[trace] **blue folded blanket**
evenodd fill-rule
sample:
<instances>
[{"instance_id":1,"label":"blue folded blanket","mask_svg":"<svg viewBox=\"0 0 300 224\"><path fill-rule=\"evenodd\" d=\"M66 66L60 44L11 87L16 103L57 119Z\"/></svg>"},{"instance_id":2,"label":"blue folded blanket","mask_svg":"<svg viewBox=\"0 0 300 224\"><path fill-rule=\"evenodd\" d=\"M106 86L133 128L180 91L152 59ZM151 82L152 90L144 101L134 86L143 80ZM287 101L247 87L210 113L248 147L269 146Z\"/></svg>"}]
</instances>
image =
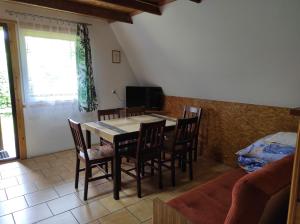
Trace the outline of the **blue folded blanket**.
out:
<instances>
[{"instance_id":1,"label":"blue folded blanket","mask_svg":"<svg viewBox=\"0 0 300 224\"><path fill-rule=\"evenodd\" d=\"M261 168L265 165L267 164L267 162L261 159L256 158L252 157L242 156L238 156L238 162L239 166L249 173Z\"/></svg>"},{"instance_id":2,"label":"blue folded blanket","mask_svg":"<svg viewBox=\"0 0 300 224\"><path fill-rule=\"evenodd\" d=\"M280 143L269 142L265 141L265 137L255 142L249 146L244 149L243 149L236 153L238 156L238 163L240 167L241 167L248 172L252 172L263 167L265 165L271 162L281 159L286 156L293 154L295 150L294 146L279 144Z\"/></svg>"}]
</instances>

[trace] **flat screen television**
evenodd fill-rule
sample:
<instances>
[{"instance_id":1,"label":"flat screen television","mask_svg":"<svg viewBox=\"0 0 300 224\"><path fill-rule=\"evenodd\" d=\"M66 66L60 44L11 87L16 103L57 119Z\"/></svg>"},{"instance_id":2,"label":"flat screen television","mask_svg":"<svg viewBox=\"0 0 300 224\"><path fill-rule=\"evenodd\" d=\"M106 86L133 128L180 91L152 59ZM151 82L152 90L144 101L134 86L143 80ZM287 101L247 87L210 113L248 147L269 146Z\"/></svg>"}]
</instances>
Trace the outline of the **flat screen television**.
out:
<instances>
[{"instance_id":1,"label":"flat screen television","mask_svg":"<svg viewBox=\"0 0 300 224\"><path fill-rule=\"evenodd\" d=\"M131 86L127 86L126 89L126 106L129 107L137 107L142 106L149 110L161 110L163 106L164 95L161 87L151 87Z\"/></svg>"}]
</instances>

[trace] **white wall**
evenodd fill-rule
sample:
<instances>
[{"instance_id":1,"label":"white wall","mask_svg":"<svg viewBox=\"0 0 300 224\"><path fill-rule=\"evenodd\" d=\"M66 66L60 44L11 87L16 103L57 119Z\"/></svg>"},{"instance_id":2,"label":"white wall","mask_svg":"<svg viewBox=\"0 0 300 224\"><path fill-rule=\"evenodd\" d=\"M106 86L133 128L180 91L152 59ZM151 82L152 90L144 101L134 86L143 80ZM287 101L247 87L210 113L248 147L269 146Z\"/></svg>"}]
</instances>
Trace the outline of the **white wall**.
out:
<instances>
[{"instance_id":1,"label":"white wall","mask_svg":"<svg viewBox=\"0 0 300 224\"><path fill-rule=\"evenodd\" d=\"M109 24L103 20L85 17L73 14L49 10L37 7L13 4L13 3L0 2L0 18L13 19L4 11L8 9L11 10L55 17L89 23L93 25L89 27L90 33L95 83L100 108L110 108L122 106L122 103L110 92L115 88L124 99L125 86L136 84L137 82L126 59L125 55L122 55L122 64L111 64L111 50L120 48L119 44L114 35ZM80 121L89 121L96 120L96 112L92 113L79 113L76 105L63 105L59 106L48 106L29 108L25 108L25 120L27 148L29 157L54 152L59 150L73 148L73 144L69 128L67 122L67 118L70 117ZM93 141L99 141L95 137Z\"/></svg>"},{"instance_id":2,"label":"white wall","mask_svg":"<svg viewBox=\"0 0 300 224\"><path fill-rule=\"evenodd\" d=\"M144 13L133 17L133 24L115 23L111 25L125 52L132 68L140 83L158 85L162 86L166 94L170 95L191 97L267 105L294 107L300 105L300 94L299 90L300 74L300 0L204 0L200 5L187 0L178 0L165 7L162 17Z\"/></svg>"}]
</instances>

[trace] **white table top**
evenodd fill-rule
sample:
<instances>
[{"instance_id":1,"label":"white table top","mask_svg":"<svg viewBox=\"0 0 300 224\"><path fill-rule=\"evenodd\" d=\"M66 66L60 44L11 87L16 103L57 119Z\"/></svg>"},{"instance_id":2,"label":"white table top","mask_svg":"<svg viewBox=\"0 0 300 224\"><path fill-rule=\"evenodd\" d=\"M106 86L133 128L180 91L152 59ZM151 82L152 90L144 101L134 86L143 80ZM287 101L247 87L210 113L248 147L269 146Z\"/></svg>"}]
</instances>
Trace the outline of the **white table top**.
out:
<instances>
[{"instance_id":1,"label":"white table top","mask_svg":"<svg viewBox=\"0 0 300 224\"><path fill-rule=\"evenodd\" d=\"M140 125L141 123L145 123L158 121L164 119L166 119L166 127L171 127L176 125L176 123L177 119L172 117L162 115L154 114L150 114L148 115L143 115L124 118L115 119L109 120L99 121L84 123L82 125L82 129L90 131L90 132L99 136L112 143L113 143L114 136L117 135L125 133L135 132L139 131Z\"/></svg>"}]
</instances>

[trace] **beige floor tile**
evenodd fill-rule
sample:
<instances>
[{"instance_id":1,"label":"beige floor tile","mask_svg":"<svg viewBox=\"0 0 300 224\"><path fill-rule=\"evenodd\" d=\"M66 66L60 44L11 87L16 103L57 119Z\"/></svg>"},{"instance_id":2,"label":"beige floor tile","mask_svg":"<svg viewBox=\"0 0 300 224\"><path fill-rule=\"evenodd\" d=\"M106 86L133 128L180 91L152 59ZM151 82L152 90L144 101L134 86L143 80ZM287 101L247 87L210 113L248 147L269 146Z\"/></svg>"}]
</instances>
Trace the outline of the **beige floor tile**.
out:
<instances>
[{"instance_id":1,"label":"beige floor tile","mask_svg":"<svg viewBox=\"0 0 300 224\"><path fill-rule=\"evenodd\" d=\"M8 170L12 169L17 168L21 165L17 162L12 162L10 163L6 163L1 165L0 168L0 172L7 170Z\"/></svg>"},{"instance_id":2,"label":"beige floor tile","mask_svg":"<svg viewBox=\"0 0 300 224\"><path fill-rule=\"evenodd\" d=\"M42 173L38 169L38 171L27 173L20 175L16 176L17 179L19 184L28 184L40 179L44 177Z\"/></svg>"},{"instance_id":3,"label":"beige floor tile","mask_svg":"<svg viewBox=\"0 0 300 224\"><path fill-rule=\"evenodd\" d=\"M153 222L152 218L142 223L143 224L153 224Z\"/></svg>"},{"instance_id":4,"label":"beige floor tile","mask_svg":"<svg viewBox=\"0 0 300 224\"><path fill-rule=\"evenodd\" d=\"M59 176L50 176L52 177L44 178L46 177L37 180L35 181L34 182L37 187L39 190L46 189L51 187L55 187L53 186L56 185L63 184L63 179Z\"/></svg>"},{"instance_id":5,"label":"beige floor tile","mask_svg":"<svg viewBox=\"0 0 300 224\"><path fill-rule=\"evenodd\" d=\"M79 182L78 190L76 189L75 188L75 182L68 182L70 183L66 183L58 185L54 187L56 191L57 191L60 196L62 196L73 193L84 188L82 186Z\"/></svg>"},{"instance_id":6,"label":"beige floor tile","mask_svg":"<svg viewBox=\"0 0 300 224\"><path fill-rule=\"evenodd\" d=\"M124 206L119 200L115 200L111 195L105 198L101 199L100 200L100 201L106 209L107 208L110 212L114 212L123 208L124 208Z\"/></svg>"},{"instance_id":7,"label":"beige floor tile","mask_svg":"<svg viewBox=\"0 0 300 224\"><path fill-rule=\"evenodd\" d=\"M101 224L99 220L94 220L96 221L89 222L88 224Z\"/></svg>"},{"instance_id":8,"label":"beige floor tile","mask_svg":"<svg viewBox=\"0 0 300 224\"><path fill-rule=\"evenodd\" d=\"M104 183L109 182L109 180L105 178L104 179L100 179L89 183L89 186L96 186ZM84 184L84 178L80 178L80 182L83 186Z\"/></svg>"},{"instance_id":9,"label":"beige floor tile","mask_svg":"<svg viewBox=\"0 0 300 224\"><path fill-rule=\"evenodd\" d=\"M74 224L78 223L75 216L83 223L89 222L89 224L110 223L116 224L139 223L152 224L152 200L157 197L162 200L167 201L198 185L203 183L230 169L230 168L224 165L209 161L200 158L199 162L195 163L195 181L189 182L187 173L182 173L179 169L176 173L176 188L171 187L170 180L170 172L163 172L164 186L163 192L157 188L157 177L144 179L142 185L143 198L139 199L136 195L136 185L134 179L122 173L122 190L120 193L120 200L117 201L113 199L113 185L111 180L101 180L89 183L88 201L82 201L83 189L84 171L80 175L80 190L75 192L74 184L75 154L74 149L49 155L0 165L0 223L14 223L12 213L18 217L22 217L22 223L36 222L38 220L43 224L61 224ZM6 190L10 198L22 194L26 195L8 200L7 200ZM34 192L29 193L33 188ZM55 213L57 216L50 216ZM47 205L48 210L43 205ZM95 168L94 172L98 172Z\"/></svg>"},{"instance_id":10,"label":"beige floor tile","mask_svg":"<svg viewBox=\"0 0 300 224\"><path fill-rule=\"evenodd\" d=\"M146 199L128 207L127 208L130 212L136 216L139 220L143 222L144 221L148 221L146 220L152 217L153 203L153 201L148 199Z\"/></svg>"},{"instance_id":11,"label":"beige floor tile","mask_svg":"<svg viewBox=\"0 0 300 224\"><path fill-rule=\"evenodd\" d=\"M99 218L109 214L110 212L103 206L99 200L97 200L89 203L83 206L76 208L72 210L71 211L79 223L84 224L82 223L86 223L99 219Z\"/></svg>"},{"instance_id":12,"label":"beige floor tile","mask_svg":"<svg viewBox=\"0 0 300 224\"><path fill-rule=\"evenodd\" d=\"M5 190L0 190L0 202L3 201L7 200L7 196L6 195Z\"/></svg>"},{"instance_id":13,"label":"beige floor tile","mask_svg":"<svg viewBox=\"0 0 300 224\"><path fill-rule=\"evenodd\" d=\"M17 224L29 224L34 223L41 220L48 218L52 216L52 214L50 210L46 204L43 204L39 205L22 210L18 212L13 213L14 219L16 223Z\"/></svg>"},{"instance_id":14,"label":"beige floor tile","mask_svg":"<svg viewBox=\"0 0 300 224\"><path fill-rule=\"evenodd\" d=\"M73 194L71 194L66 196L47 202L51 210L55 215L61 213L62 213L69 210L80 206L81 205L82 205L80 200Z\"/></svg>"},{"instance_id":15,"label":"beige floor tile","mask_svg":"<svg viewBox=\"0 0 300 224\"><path fill-rule=\"evenodd\" d=\"M74 178L75 174L74 173L67 170L63 171L65 172L62 172L59 174L60 176L64 181L69 180Z\"/></svg>"},{"instance_id":16,"label":"beige floor tile","mask_svg":"<svg viewBox=\"0 0 300 224\"><path fill-rule=\"evenodd\" d=\"M95 186L89 185L88 194L88 200L93 200L99 198L103 198L108 196L112 194L113 190L113 186L112 182L105 182L105 183ZM83 200L83 190L82 190L78 192L78 194L81 200Z\"/></svg>"},{"instance_id":17,"label":"beige floor tile","mask_svg":"<svg viewBox=\"0 0 300 224\"><path fill-rule=\"evenodd\" d=\"M24 166L29 167L35 167L37 165L35 161L32 159L27 159L25 160L20 160L19 163Z\"/></svg>"},{"instance_id":18,"label":"beige floor tile","mask_svg":"<svg viewBox=\"0 0 300 224\"><path fill-rule=\"evenodd\" d=\"M16 178L14 177L10 178L8 178L0 180L0 189L4 189L10 187L18 185L18 182Z\"/></svg>"},{"instance_id":19,"label":"beige floor tile","mask_svg":"<svg viewBox=\"0 0 300 224\"><path fill-rule=\"evenodd\" d=\"M9 215L8 215L0 217L0 224L14 224L14 222L12 214L11 214Z\"/></svg>"},{"instance_id":20,"label":"beige floor tile","mask_svg":"<svg viewBox=\"0 0 300 224\"><path fill-rule=\"evenodd\" d=\"M25 195L25 198L29 206L32 206L45 202L55 199L59 197L55 190L53 189L47 189L45 190L39 191Z\"/></svg>"},{"instance_id":21,"label":"beige floor tile","mask_svg":"<svg viewBox=\"0 0 300 224\"><path fill-rule=\"evenodd\" d=\"M12 177L23 174L27 172L28 171L19 167L17 167L15 168L2 171L1 172L1 176L3 179Z\"/></svg>"},{"instance_id":22,"label":"beige floor tile","mask_svg":"<svg viewBox=\"0 0 300 224\"><path fill-rule=\"evenodd\" d=\"M120 193L120 200L119 198L120 203L121 203L125 206L129 206L138 202L142 200L143 199L138 198L136 195L136 193L131 194L127 194L122 191ZM111 196L112 198L112 195Z\"/></svg>"},{"instance_id":23,"label":"beige floor tile","mask_svg":"<svg viewBox=\"0 0 300 224\"><path fill-rule=\"evenodd\" d=\"M147 198L151 199L158 198L161 200L166 201L168 201L174 198L175 196L176 198L176 193L174 193L171 191L164 191L166 192L162 192L155 194L149 195Z\"/></svg>"},{"instance_id":24,"label":"beige floor tile","mask_svg":"<svg viewBox=\"0 0 300 224\"><path fill-rule=\"evenodd\" d=\"M54 168L49 168L41 170L42 174L46 177L55 176L59 176L60 174L61 173L65 171L65 168L63 167L58 167Z\"/></svg>"},{"instance_id":25,"label":"beige floor tile","mask_svg":"<svg viewBox=\"0 0 300 224\"><path fill-rule=\"evenodd\" d=\"M23 196L21 197L20 197L12 199L6 201L0 202L0 216L4 215L21 210L27 208L27 204Z\"/></svg>"},{"instance_id":26,"label":"beige floor tile","mask_svg":"<svg viewBox=\"0 0 300 224\"><path fill-rule=\"evenodd\" d=\"M47 163L52 160L54 159L58 159L52 154L48 154L50 155L47 155L36 157L33 159L36 163Z\"/></svg>"},{"instance_id":27,"label":"beige floor tile","mask_svg":"<svg viewBox=\"0 0 300 224\"><path fill-rule=\"evenodd\" d=\"M78 224L78 223L74 217L70 212L66 212L59 215L54 216L50 218L43 220L37 223L42 224Z\"/></svg>"},{"instance_id":28,"label":"beige floor tile","mask_svg":"<svg viewBox=\"0 0 300 224\"><path fill-rule=\"evenodd\" d=\"M50 164L48 162L42 161L36 161L36 165L35 168L42 170L43 169L47 169L51 168Z\"/></svg>"},{"instance_id":29,"label":"beige floor tile","mask_svg":"<svg viewBox=\"0 0 300 224\"><path fill-rule=\"evenodd\" d=\"M117 211L109 215L99 219L101 224L135 224L140 223L138 219L125 209L123 209L118 211Z\"/></svg>"},{"instance_id":30,"label":"beige floor tile","mask_svg":"<svg viewBox=\"0 0 300 224\"><path fill-rule=\"evenodd\" d=\"M22 184L20 185L8 188L5 189L8 199L14 198L17 197L30 193L34 192L38 190L36 186L33 184Z\"/></svg>"}]
</instances>

